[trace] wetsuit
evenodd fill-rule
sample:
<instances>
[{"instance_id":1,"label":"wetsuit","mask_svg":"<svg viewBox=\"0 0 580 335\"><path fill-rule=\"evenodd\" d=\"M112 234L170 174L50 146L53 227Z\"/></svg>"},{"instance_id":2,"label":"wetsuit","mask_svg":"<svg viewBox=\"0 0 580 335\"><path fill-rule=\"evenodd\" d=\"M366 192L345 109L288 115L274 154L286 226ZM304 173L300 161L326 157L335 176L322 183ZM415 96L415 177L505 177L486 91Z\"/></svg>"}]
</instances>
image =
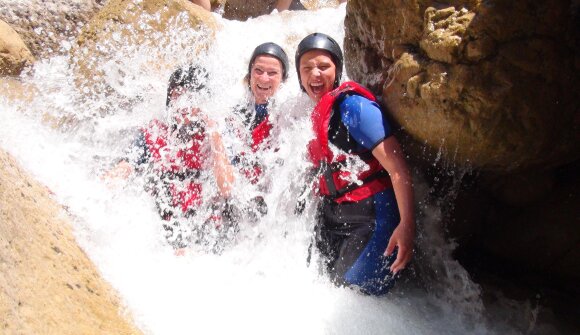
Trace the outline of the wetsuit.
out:
<instances>
[{"instance_id":1,"label":"wetsuit","mask_svg":"<svg viewBox=\"0 0 580 335\"><path fill-rule=\"evenodd\" d=\"M391 135L391 129L386 119L371 93L356 83L346 82L336 90L327 94L316 107L312 117L316 138L310 145L310 157L318 168L319 174L319 192L322 196L318 221L316 226L315 245L323 257L325 268L332 280L341 285L355 286L361 289L363 293L378 295L386 293L395 282L389 267L395 259L395 254L387 258L382 255L386 249L389 239L400 220L397 203L388 174L372 155L371 151ZM358 183L344 181L355 174ZM336 146L343 153L333 153L330 144ZM367 163L356 168L356 159Z\"/></svg>"}]
</instances>

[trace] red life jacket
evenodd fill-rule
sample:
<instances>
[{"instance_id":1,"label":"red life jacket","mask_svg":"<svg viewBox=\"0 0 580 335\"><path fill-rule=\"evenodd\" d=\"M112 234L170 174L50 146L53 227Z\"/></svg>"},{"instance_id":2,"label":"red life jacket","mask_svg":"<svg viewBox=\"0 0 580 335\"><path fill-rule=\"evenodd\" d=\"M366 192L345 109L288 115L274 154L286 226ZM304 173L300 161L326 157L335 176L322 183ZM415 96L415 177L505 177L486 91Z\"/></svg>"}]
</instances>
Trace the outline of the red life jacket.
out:
<instances>
[{"instance_id":1,"label":"red life jacket","mask_svg":"<svg viewBox=\"0 0 580 335\"><path fill-rule=\"evenodd\" d=\"M311 117L315 138L308 144L309 158L319 171L318 190L321 195L332 197L338 203L346 201L355 202L366 198L391 187L390 177L375 157L368 150L360 153L341 154L335 157L329 146L329 127L334 105L341 94L352 93L360 95L372 101L376 101L374 95L364 87L354 82L345 82L337 88L323 96L312 112ZM356 179L362 182L362 186L348 181L352 177L350 172L343 170L348 155L357 155L369 165L368 169L356 175Z\"/></svg>"},{"instance_id":2,"label":"red life jacket","mask_svg":"<svg viewBox=\"0 0 580 335\"><path fill-rule=\"evenodd\" d=\"M147 128L143 129L145 137L145 143L151 155L154 172L165 177L163 181L168 188L172 198L171 205L176 208L180 208L184 213L201 205L202 201L201 193L202 189L202 185L197 181L203 162L206 158L201 151L201 145L204 140L205 136L204 132L199 132L192 136L191 146L173 152L168 144L170 131L167 125L157 120L153 120ZM179 182L185 178L189 178L189 182Z\"/></svg>"},{"instance_id":3,"label":"red life jacket","mask_svg":"<svg viewBox=\"0 0 580 335\"><path fill-rule=\"evenodd\" d=\"M269 121L269 116L265 116L267 117L253 129L251 133L252 142L251 145L252 152L255 153L262 147L268 144L264 142L270 135L272 129L272 125ZM256 184L259 180L262 173L262 167L258 164L253 165L255 166L249 167L242 167L242 173L249 179L252 184ZM246 153L241 153L242 156Z\"/></svg>"},{"instance_id":4,"label":"red life jacket","mask_svg":"<svg viewBox=\"0 0 580 335\"><path fill-rule=\"evenodd\" d=\"M266 116L266 118L252 130L252 142L251 147L253 152L256 152L260 146L264 141L266 139L270 136L271 128L272 130L272 125L269 121L269 116Z\"/></svg>"}]
</instances>

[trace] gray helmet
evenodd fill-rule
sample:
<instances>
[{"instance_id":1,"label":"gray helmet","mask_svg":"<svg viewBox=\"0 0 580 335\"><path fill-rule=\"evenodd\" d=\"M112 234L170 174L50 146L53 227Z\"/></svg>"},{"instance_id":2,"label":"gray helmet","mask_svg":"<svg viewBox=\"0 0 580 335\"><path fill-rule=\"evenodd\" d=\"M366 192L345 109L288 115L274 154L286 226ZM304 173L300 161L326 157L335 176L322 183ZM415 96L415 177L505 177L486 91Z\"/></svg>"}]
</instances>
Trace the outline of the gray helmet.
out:
<instances>
[{"instance_id":1,"label":"gray helmet","mask_svg":"<svg viewBox=\"0 0 580 335\"><path fill-rule=\"evenodd\" d=\"M186 68L179 68L172 73L170 77L167 89L166 106L169 106L171 98L171 93L175 88L179 87L183 87L189 91L196 92L207 90L205 83L208 78L208 74L206 69L199 66L192 65Z\"/></svg>"},{"instance_id":2,"label":"gray helmet","mask_svg":"<svg viewBox=\"0 0 580 335\"><path fill-rule=\"evenodd\" d=\"M306 91L300 82L300 58L307 52L313 50L323 50L329 53L334 62L336 67L335 80L334 86L335 88L339 86L342 73L343 63L343 57L341 49L337 42L331 37L322 33L314 33L305 37L298 45L295 57L295 62L299 83L302 90Z\"/></svg>"},{"instance_id":3,"label":"gray helmet","mask_svg":"<svg viewBox=\"0 0 580 335\"><path fill-rule=\"evenodd\" d=\"M248 65L248 74L250 74L252 66L257 56L262 55L269 55L274 57L278 59L282 63L283 71L283 77L282 75L283 80L286 80L288 76L288 59L287 55L283 49L277 44L272 42L268 42L260 45L255 48L253 52L252 56Z\"/></svg>"}]
</instances>

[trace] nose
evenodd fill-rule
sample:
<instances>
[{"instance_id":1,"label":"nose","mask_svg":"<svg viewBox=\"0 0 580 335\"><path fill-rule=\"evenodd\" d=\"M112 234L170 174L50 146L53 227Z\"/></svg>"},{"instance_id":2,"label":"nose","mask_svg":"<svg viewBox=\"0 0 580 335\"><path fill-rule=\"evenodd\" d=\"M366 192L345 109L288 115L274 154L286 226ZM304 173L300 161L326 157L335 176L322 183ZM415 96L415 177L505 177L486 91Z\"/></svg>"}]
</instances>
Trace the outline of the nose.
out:
<instances>
[{"instance_id":1,"label":"nose","mask_svg":"<svg viewBox=\"0 0 580 335\"><path fill-rule=\"evenodd\" d=\"M264 72L260 74L256 77L260 80L263 81L267 81L271 78L270 77L267 72Z\"/></svg>"}]
</instances>

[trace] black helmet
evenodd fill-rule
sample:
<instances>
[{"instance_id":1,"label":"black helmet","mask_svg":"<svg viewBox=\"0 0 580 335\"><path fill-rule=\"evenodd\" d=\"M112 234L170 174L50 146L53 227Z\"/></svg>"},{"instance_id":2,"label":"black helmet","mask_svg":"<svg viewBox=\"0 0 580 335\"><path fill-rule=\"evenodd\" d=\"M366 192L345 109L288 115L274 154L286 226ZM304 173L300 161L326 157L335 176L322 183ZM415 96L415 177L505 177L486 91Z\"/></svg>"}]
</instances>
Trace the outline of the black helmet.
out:
<instances>
[{"instance_id":1,"label":"black helmet","mask_svg":"<svg viewBox=\"0 0 580 335\"><path fill-rule=\"evenodd\" d=\"M338 87L341 79L343 63L343 57L341 49L337 42L331 37L322 33L314 33L305 37L298 45L295 57L295 62L299 83L302 90L304 91L304 88L300 82L300 59L306 52L317 49L329 52L335 64L336 68L334 88Z\"/></svg>"},{"instance_id":2,"label":"black helmet","mask_svg":"<svg viewBox=\"0 0 580 335\"><path fill-rule=\"evenodd\" d=\"M205 68L198 66L192 65L186 68L179 68L172 73L169 80L167 91L166 106L169 106L171 93L175 88L179 87L183 87L188 90L196 92L202 90L206 90L205 83L208 78L208 74Z\"/></svg>"},{"instance_id":3,"label":"black helmet","mask_svg":"<svg viewBox=\"0 0 580 335\"><path fill-rule=\"evenodd\" d=\"M251 68L254 62L256 57L260 55L269 55L274 57L278 59L282 63L283 71L283 77L282 75L283 80L286 80L288 76L288 59L287 55L283 49L277 44L272 42L268 42L257 46L254 50L248 66L248 74L252 73L251 72Z\"/></svg>"}]
</instances>

